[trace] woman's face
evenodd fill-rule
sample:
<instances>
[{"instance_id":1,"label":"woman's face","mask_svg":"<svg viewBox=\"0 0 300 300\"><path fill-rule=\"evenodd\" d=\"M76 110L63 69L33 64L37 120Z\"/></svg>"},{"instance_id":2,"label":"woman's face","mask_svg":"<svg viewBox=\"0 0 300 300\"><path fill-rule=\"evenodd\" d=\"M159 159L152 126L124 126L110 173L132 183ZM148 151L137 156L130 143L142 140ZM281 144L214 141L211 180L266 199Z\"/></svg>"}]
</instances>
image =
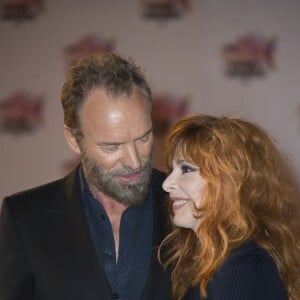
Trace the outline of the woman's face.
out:
<instances>
[{"instance_id":1,"label":"woman's face","mask_svg":"<svg viewBox=\"0 0 300 300\"><path fill-rule=\"evenodd\" d=\"M196 212L194 205L198 208L200 207L202 191L207 181L200 175L200 169L194 164L184 159L182 155L178 154L173 158L172 165L172 171L163 183L163 189L169 193L170 200L172 201L172 206L174 214L173 222L176 226L193 229L196 232L200 224L200 219L195 217Z\"/></svg>"}]
</instances>

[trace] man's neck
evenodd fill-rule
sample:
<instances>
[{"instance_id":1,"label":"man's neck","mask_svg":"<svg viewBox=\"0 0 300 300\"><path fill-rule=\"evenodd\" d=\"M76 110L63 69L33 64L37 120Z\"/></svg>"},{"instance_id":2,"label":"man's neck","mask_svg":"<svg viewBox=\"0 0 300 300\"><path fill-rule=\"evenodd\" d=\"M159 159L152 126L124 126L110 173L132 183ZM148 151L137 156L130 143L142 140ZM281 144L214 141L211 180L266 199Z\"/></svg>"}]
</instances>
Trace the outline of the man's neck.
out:
<instances>
[{"instance_id":1,"label":"man's neck","mask_svg":"<svg viewBox=\"0 0 300 300\"><path fill-rule=\"evenodd\" d=\"M119 215L121 218L121 216L125 210L126 210L127 206L119 202L113 198L109 196L108 196L94 187L94 186L89 185L90 189L95 199L103 206L105 210L108 215Z\"/></svg>"},{"instance_id":2,"label":"man's neck","mask_svg":"<svg viewBox=\"0 0 300 300\"><path fill-rule=\"evenodd\" d=\"M112 227L115 244L116 259L118 258L119 240L120 223L123 212L127 209L127 206L118 202L118 201L106 195L100 191L95 188L94 186L90 186L90 189L94 197L102 205L106 212L110 221Z\"/></svg>"}]
</instances>

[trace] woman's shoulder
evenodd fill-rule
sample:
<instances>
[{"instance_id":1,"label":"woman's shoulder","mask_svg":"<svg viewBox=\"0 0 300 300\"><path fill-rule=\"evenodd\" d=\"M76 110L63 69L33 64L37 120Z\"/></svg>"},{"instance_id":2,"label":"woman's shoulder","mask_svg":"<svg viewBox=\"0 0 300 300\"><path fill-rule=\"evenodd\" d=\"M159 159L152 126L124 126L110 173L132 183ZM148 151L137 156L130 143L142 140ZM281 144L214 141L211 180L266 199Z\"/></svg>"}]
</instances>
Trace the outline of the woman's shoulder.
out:
<instances>
[{"instance_id":1,"label":"woman's shoulder","mask_svg":"<svg viewBox=\"0 0 300 300\"><path fill-rule=\"evenodd\" d=\"M208 296L207 300L254 300L287 300L286 291L282 282L274 260L265 249L254 242L247 242L231 252L226 260L216 272L210 281L207 288ZM187 300L201 300L199 291L199 287L192 288L184 299Z\"/></svg>"},{"instance_id":2,"label":"woman's shoulder","mask_svg":"<svg viewBox=\"0 0 300 300\"><path fill-rule=\"evenodd\" d=\"M262 263L269 263L274 264L273 260L267 251L262 247L257 244L257 243L251 241L243 244L237 248L233 250L232 250L230 254L223 264L221 270L227 267L228 265L238 263L244 262L245 264L250 263L254 261Z\"/></svg>"},{"instance_id":3,"label":"woman's shoulder","mask_svg":"<svg viewBox=\"0 0 300 300\"><path fill-rule=\"evenodd\" d=\"M276 265L273 259L267 251L262 247L258 245L254 242L248 242L233 250L225 261L215 274L220 276L225 272L226 276L232 274L232 276L243 275L245 280L249 277L254 277L256 280L261 277L275 275L279 275ZM280 277L277 278L280 279Z\"/></svg>"},{"instance_id":4,"label":"woman's shoulder","mask_svg":"<svg viewBox=\"0 0 300 300\"><path fill-rule=\"evenodd\" d=\"M226 260L215 274L209 286L211 293L218 294L219 298L217 296L216 299L262 299L266 300L283 299L287 299L284 287L276 265L273 259L265 249L253 242L248 242L233 250Z\"/></svg>"}]
</instances>

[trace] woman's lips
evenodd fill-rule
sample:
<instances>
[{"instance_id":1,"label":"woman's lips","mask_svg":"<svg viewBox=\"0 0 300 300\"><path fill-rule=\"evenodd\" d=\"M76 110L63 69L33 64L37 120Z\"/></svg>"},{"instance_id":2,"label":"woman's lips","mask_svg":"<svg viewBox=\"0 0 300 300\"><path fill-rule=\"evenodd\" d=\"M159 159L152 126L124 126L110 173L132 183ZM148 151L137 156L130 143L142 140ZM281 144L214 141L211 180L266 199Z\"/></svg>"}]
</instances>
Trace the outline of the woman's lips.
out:
<instances>
[{"instance_id":1,"label":"woman's lips","mask_svg":"<svg viewBox=\"0 0 300 300\"><path fill-rule=\"evenodd\" d=\"M179 198L172 198L170 199L174 202L172 204L173 210L176 210L184 206L188 201L187 199Z\"/></svg>"}]
</instances>

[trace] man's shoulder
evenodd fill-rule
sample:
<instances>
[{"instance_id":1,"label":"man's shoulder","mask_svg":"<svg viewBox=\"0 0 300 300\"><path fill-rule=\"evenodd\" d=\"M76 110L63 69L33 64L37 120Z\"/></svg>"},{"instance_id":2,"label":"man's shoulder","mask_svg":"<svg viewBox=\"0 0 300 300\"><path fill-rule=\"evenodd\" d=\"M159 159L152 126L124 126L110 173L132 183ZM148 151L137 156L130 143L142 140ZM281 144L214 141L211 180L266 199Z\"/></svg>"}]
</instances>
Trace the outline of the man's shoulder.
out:
<instances>
[{"instance_id":1,"label":"man's shoulder","mask_svg":"<svg viewBox=\"0 0 300 300\"><path fill-rule=\"evenodd\" d=\"M32 197L34 195L43 195L47 194L56 187L60 185L60 184L64 179L63 178L59 179L52 181L27 189L17 192L7 197L10 198L15 199Z\"/></svg>"},{"instance_id":2,"label":"man's shoulder","mask_svg":"<svg viewBox=\"0 0 300 300\"><path fill-rule=\"evenodd\" d=\"M73 172L62 178L54 180L38 186L21 191L5 197L3 202L8 203L13 206L31 206L31 204L39 206L39 204L44 203L47 199L51 199L64 190L65 182L71 175Z\"/></svg>"},{"instance_id":3,"label":"man's shoulder","mask_svg":"<svg viewBox=\"0 0 300 300\"><path fill-rule=\"evenodd\" d=\"M38 186L25 190L16 193L8 196L4 198L3 205L8 205L18 210L20 209L22 210L27 208L38 207L43 203L49 199L53 198L57 194L60 189L62 185L63 179L60 179Z\"/></svg>"}]
</instances>

